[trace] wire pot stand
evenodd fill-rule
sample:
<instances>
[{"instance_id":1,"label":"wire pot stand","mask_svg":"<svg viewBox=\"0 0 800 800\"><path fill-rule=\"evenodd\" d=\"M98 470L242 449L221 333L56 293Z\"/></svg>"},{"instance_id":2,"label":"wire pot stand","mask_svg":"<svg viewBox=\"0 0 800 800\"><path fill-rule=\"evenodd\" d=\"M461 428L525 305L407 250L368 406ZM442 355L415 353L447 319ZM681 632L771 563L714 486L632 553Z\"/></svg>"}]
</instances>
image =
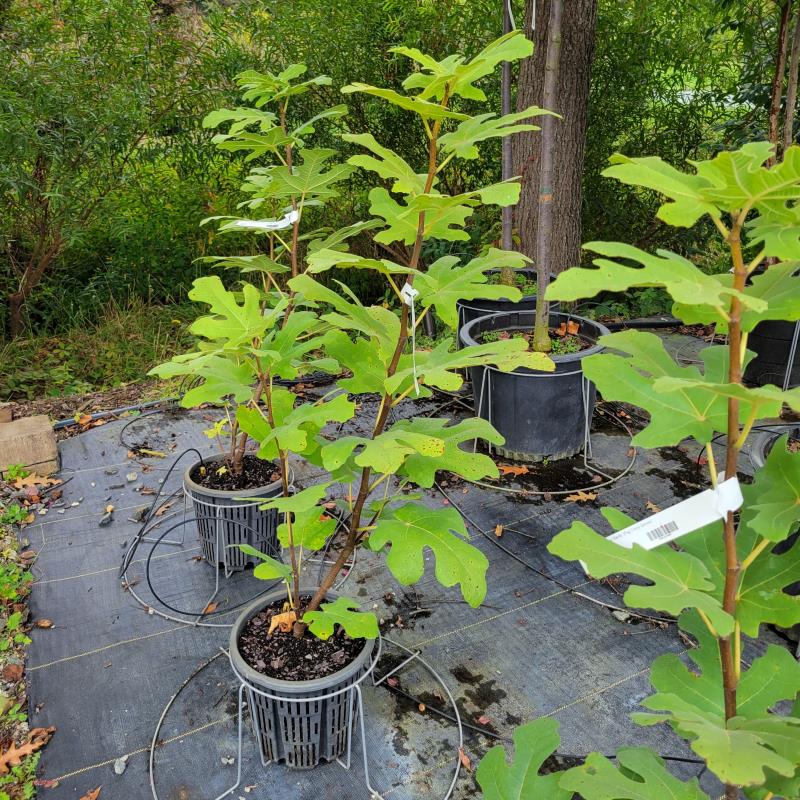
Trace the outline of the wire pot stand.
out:
<instances>
[{"instance_id":1,"label":"wire pot stand","mask_svg":"<svg viewBox=\"0 0 800 800\"><path fill-rule=\"evenodd\" d=\"M157 517L157 508L162 508L182 490L178 490L163 501L159 507L154 504L137 536L129 547L124 557L120 575L130 593L144 608L165 619L197 627L230 628L233 622L211 622L208 618L229 613L246 605L276 586L280 581L260 583L259 591L245 600L232 606L207 611L221 591L221 574L227 580L242 569L228 569L227 550L238 545L225 545L223 538L226 526L232 525L231 520L223 516L225 511L254 505L257 501L223 505L198 502L216 510L207 517L188 516L188 497L183 493L183 512L178 511L164 517ZM162 598L155 589L151 577L151 567L157 548L162 545L185 546L187 525L211 519L216 520L211 566L216 574L213 592L199 609L189 609L177 608ZM156 607L138 594L127 575L136 551L141 543L153 544L145 560L145 576L147 584L156 602L166 610ZM320 571L335 561L327 557L333 540L331 536L322 552L307 555L303 564L320 564ZM355 552L333 588L338 589L346 582L356 563ZM179 515L181 519L167 528L157 536L152 536L154 528ZM242 522L236 522L238 527L250 534L259 533L256 529ZM270 546L267 554L280 559L280 554L275 546ZM175 538L166 538L179 528L182 534ZM198 503L197 498L192 498L192 503Z\"/></svg>"},{"instance_id":2,"label":"wire pot stand","mask_svg":"<svg viewBox=\"0 0 800 800\"><path fill-rule=\"evenodd\" d=\"M374 656L364 673L353 683L335 691L315 696L294 698L273 695L250 684L237 671L230 657L230 653L224 649L201 665L179 688L164 708L154 731L149 752L149 778L153 800L160 800L155 783L155 755L162 726L169 711L183 690L208 666L222 656L227 657L234 673L239 680L237 712L237 773L235 783L213 800L221 800L235 792L242 783L243 755L244 709L254 707L254 694L273 701L285 703L306 703L327 700L347 693L347 742L344 757L336 757L336 763L346 770L350 770L353 763L353 733L357 723L361 746L364 781L371 800L384 800L384 796L372 786L370 775L362 687L367 678L371 676L373 688L379 686L412 662L417 662L437 681L444 691L453 710L458 736L458 747L454 760L454 771L448 787L441 800L450 800L460 774L461 762L460 754L464 745L461 717L457 704L450 690L440 675L421 655L421 651L411 649L397 642L379 636ZM380 677L376 677L375 670L382 653L384 642L405 652L408 656ZM250 713L251 723L256 740L261 740L257 714ZM260 758L263 768L272 763L261 754Z\"/></svg>"}]
</instances>

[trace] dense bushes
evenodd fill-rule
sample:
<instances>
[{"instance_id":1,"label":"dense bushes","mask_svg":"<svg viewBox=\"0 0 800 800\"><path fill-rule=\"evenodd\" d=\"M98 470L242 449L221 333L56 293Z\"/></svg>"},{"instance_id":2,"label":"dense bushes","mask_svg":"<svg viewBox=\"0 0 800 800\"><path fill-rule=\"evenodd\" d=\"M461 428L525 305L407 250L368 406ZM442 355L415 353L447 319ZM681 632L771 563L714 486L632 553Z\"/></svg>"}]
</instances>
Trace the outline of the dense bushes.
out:
<instances>
[{"instance_id":1,"label":"dense bushes","mask_svg":"<svg viewBox=\"0 0 800 800\"><path fill-rule=\"evenodd\" d=\"M435 54L454 49L472 53L500 31L498 4L484 0L367 0L363 2L243 0L222 6L185 0L68 0L47 9L31 0L13 0L0 6L0 64L5 80L0 92L0 297L0 327L7 335L17 295L26 294L21 322L27 334L46 335L98 319L110 304L125 308L133 299L159 304L180 301L200 268L193 260L219 247L197 223L205 216L233 211L243 165L218 156L200 122L208 109L235 102L232 77L244 68L274 68L291 61L306 61L312 74L330 74L332 85L297 103L340 103L339 87L351 80L396 87L400 75L396 58L385 55L387 46L400 42ZM600 0L585 174L584 239L623 237L643 246L666 245L690 255L698 253L706 231L674 231L652 221L653 199L598 178L609 154L618 149L632 155L656 151L673 164L705 155L762 128L766 113L761 106L771 67L769 48L775 21L767 12L732 19L730 3ZM351 114L341 124L375 133L412 163L425 161L394 108L352 94L347 99ZM451 176L447 192L493 180L499 173L499 153L487 148L488 157ZM334 228L364 214L364 190L356 176L345 197L327 212ZM497 220L490 216L473 221L471 249L497 238ZM355 289L373 301L378 290L366 280ZM497 82L485 87L499 109ZM522 0L514 0L516 19L523 18ZM748 92L739 87L746 74Z\"/></svg>"}]
</instances>

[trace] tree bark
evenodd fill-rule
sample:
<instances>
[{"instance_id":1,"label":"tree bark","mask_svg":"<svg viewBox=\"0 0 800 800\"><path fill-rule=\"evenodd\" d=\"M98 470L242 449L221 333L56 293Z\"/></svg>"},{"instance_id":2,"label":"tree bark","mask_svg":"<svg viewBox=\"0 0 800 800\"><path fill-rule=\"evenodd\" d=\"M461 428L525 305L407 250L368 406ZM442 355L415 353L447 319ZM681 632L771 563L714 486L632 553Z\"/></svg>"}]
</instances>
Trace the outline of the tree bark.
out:
<instances>
[{"instance_id":1,"label":"tree bark","mask_svg":"<svg viewBox=\"0 0 800 800\"><path fill-rule=\"evenodd\" d=\"M597 0L570 0L564 4L561 37L561 59L557 89L557 111L563 117L554 124L552 231L549 246L551 272L557 273L580 262L581 236L582 182L591 66L594 53ZM520 249L526 255L535 260L541 159L541 133L527 132L514 136L514 157L515 175L522 175L522 189L520 201L515 210L515 221L520 239ZM542 105L548 30L552 0L526 0L525 31L530 32L534 21L534 55L521 63L517 95L517 108L521 110L531 105Z\"/></svg>"},{"instance_id":2,"label":"tree bark","mask_svg":"<svg viewBox=\"0 0 800 800\"><path fill-rule=\"evenodd\" d=\"M771 166L777 161L780 142L780 114L785 72L786 62L788 23L792 5L791 0L785 0L781 9L776 55L775 72L773 77L769 115L768 139L773 144L775 149L773 157L768 160L767 165Z\"/></svg>"},{"instance_id":3,"label":"tree bark","mask_svg":"<svg viewBox=\"0 0 800 800\"><path fill-rule=\"evenodd\" d=\"M539 172L538 221L536 236L537 299L532 347L536 352L551 352L551 343L549 332L549 305L544 298L549 283L554 197L553 181L554 173L555 118L548 115L542 118L541 135L541 155ZM561 34L563 14L563 0L552 0L548 28L546 57L542 104L546 109L558 111L558 87L561 58Z\"/></svg>"},{"instance_id":4,"label":"tree bark","mask_svg":"<svg viewBox=\"0 0 800 800\"><path fill-rule=\"evenodd\" d=\"M792 38L792 42L787 83L783 138L783 154L792 145L794 138L794 122L798 83L798 70L800 66L800 8L795 13L795 23Z\"/></svg>"}]
</instances>

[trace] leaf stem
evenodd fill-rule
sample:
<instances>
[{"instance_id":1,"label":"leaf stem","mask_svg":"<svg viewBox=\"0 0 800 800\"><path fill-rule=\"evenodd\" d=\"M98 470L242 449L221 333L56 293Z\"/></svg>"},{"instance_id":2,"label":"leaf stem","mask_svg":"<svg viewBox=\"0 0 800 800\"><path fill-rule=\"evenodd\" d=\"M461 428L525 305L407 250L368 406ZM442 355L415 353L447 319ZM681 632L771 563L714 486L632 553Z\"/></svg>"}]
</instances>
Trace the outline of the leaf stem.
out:
<instances>
[{"instance_id":1,"label":"leaf stem","mask_svg":"<svg viewBox=\"0 0 800 800\"><path fill-rule=\"evenodd\" d=\"M703 622L713 637L719 639L719 635L708 617L705 612L698 608L697 610L700 617Z\"/></svg>"},{"instance_id":2,"label":"leaf stem","mask_svg":"<svg viewBox=\"0 0 800 800\"><path fill-rule=\"evenodd\" d=\"M718 481L718 472L716 466L715 456L714 456L712 443L708 442L705 446L707 461L711 482L713 487L716 488Z\"/></svg>"},{"instance_id":3,"label":"leaf stem","mask_svg":"<svg viewBox=\"0 0 800 800\"><path fill-rule=\"evenodd\" d=\"M748 568L771 543L769 539L762 539L753 549L743 561L741 562L740 569L743 573Z\"/></svg>"}]
</instances>

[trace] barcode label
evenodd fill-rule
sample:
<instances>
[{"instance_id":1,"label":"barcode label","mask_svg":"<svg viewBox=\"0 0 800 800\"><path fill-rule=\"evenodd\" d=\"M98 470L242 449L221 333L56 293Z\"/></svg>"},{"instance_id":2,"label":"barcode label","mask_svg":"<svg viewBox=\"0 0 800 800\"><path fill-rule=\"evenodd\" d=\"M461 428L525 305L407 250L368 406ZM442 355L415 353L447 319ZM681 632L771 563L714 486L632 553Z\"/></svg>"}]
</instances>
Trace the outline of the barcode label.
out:
<instances>
[{"instance_id":1,"label":"barcode label","mask_svg":"<svg viewBox=\"0 0 800 800\"><path fill-rule=\"evenodd\" d=\"M669 521L661 525L660 525L647 531L646 534L650 541L658 541L668 536L677 530L679 526L675 521Z\"/></svg>"}]
</instances>

